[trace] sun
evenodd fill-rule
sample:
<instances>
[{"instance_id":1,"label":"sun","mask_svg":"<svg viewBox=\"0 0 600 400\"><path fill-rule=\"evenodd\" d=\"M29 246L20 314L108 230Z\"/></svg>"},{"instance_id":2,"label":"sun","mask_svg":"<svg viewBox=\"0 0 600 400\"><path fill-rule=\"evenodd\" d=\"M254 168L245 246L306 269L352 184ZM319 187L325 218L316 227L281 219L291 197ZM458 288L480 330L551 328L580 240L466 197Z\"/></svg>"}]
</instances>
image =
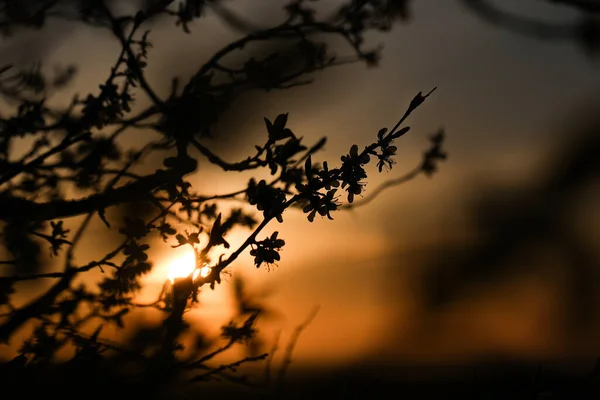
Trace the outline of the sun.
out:
<instances>
[{"instance_id":1,"label":"sun","mask_svg":"<svg viewBox=\"0 0 600 400\"><path fill-rule=\"evenodd\" d=\"M172 260L167 267L169 281L173 282L176 279L189 277L192 273L192 279L196 279L198 276L205 277L211 272L211 268L205 265L196 270L195 253L191 250L184 253L184 254Z\"/></svg>"}]
</instances>

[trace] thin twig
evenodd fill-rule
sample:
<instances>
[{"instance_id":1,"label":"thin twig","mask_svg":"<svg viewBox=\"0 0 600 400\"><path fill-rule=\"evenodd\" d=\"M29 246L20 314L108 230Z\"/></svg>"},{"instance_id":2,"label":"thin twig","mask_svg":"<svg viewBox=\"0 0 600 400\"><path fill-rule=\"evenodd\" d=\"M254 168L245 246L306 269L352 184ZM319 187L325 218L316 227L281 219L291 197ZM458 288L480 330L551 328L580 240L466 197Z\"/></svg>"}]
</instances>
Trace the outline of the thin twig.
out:
<instances>
[{"instance_id":1,"label":"thin twig","mask_svg":"<svg viewBox=\"0 0 600 400\"><path fill-rule=\"evenodd\" d=\"M275 388L279 396L283 387L284 378L287 371L292 361L292 355L300 335L308 326L313 320L321 307L315 306L308 316L305 321L296 327L288 343L282 363L281 367L280 367L277 379L277 383Z\"/></svg>"},{"instance_id":2,"label":"thin twig","mask_svg":"<svg viewBox=\"0 0 600 400\"><path fill-rule=\"evenodd\" d=\"M275 336L274 342L268 357L265 364L265 381L267 385L270 384L272 376L272 368L274 357L278 349L280 335L282 331L278 331Z\"/></svg>"},{"instance_id":3,"label":"thin twig","mask_svg":"<svg viewBox=\"0 0 600 400\"><path fill-rule=\"evenodd\" d=\"M412 180L422 173L422 168L420 164L419 166L414 169L406 174L400 177L395 179L389 180L381 184L377 187L366 197L362 199L356 201L352 203L347 203L342 205L339 209L346 209L348 210L363 206L371 202L377 198L382 192L390 188L403 184Z\"/></svg>"},{"instance_id":4,"label":"thin twig","mask_svg":"<svg viewBox=\"0 0 600 400\"><path fill-rule=\"evenodd\" d=\"M266 359L268 355L267 353L263 353L263 354L256 356L247 357L235 362L228 364L224 364L212 369L206 373L197 375L190 379L189 382L204 381L215 375L227 370L234 370L243 364L250 362L260 361Z\"/></svg>"}]
</instances>

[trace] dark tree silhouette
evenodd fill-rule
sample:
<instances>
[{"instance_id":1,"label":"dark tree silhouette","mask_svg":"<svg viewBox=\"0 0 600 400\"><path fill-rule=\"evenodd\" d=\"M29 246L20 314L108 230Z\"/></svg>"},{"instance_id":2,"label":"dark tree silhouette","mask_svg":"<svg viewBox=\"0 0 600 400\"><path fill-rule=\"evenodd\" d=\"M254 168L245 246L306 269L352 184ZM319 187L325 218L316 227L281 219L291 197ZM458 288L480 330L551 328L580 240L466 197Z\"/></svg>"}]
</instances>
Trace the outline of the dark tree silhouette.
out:
<instances>
[{"instance_id":1,"label":"dark tree silhouette","mask_svg":"<svg viewBox=\"0 0 600 400\"><path fill-rule=\"evenodd\" d=\"M208 342L198 333L197 345L184 349L180 338L191 330L184 317L186 310L197 305L198 293L205 288L216 289L230 265L244 252L250 252L258 269L278 262L284 242L275 229L265 234L270 221L283 222L285 210L297 207L311 222L317 215L330 218L341 207L340 192L349 204L365 191L366 165L375 162L380 170L392 168L396 148L393 142L408 132L405 120L430 94L417 94L393 129L381 128L370 143L353 146L337 165L312 163L312 156L324 146L325 138L310 146L287 127L287 113L266 119L265 143L255 146L255 153L240 161L226 161L210 148L211 127L236 98L249 90L276 90L306 83L305 76L340 63L323 41L329 35L343 38L357 61L376 66L380 51L365 48L364 34L371 30L388 30L396 19L407 17L406 1L354 0L343 3L335 14L320 21L310 1L295 0L286 5L287 19L270 27L254 27L217 0L148 0L138 2L139 12L126 15L118 9L119 1L1 1L0 24L5 35L18 34L22 28L42 28L48 18L72 19L112 32L122 48L98 92L74 97L66 108L54 106L47 96L69 83L76 69L70 66L51 78L39 68L15 72L8 63L0 77L0 92L5 103L0 118L0 216L5 257L0 262L0 341L14 345L21 340L20 355L3 365L2 381L15 385L21 394L60 383L62 395L81 384L98 393L112 393L115 382L158 396L175 381L195 382L218 379L251 385L258 381L234 373L243 364L267 359L269 354L256 351L232 364L211 366L209 361L239 344L252 344L257 335L256 322L266 309L246 296L243 281L233 281L238 314L222 329L221 342ZM209 9L244 34L208 58L188 79L173 78L170 94L162 96L145 77L153 34L146 28L153 20L170 18L187 33ZM160 238L173 247L190 246L195 253L196 271L165 286L160 298L151 304L137 304L135 294L141 287L140 278L153 270L148 251L153 238ZM198 160L208 161L226 172L268 169L272 180L251 180L237 192L213 195L191 185L187 179L198 171ZM148 306L164 312L163 324L138 328L132 338L113 342L102 334L109 325L124 328L130 310ZM119 237L118 243L101 257L84 263L78 261L81 243L95 219ZM437 133L416 171L431 175L445 155L442 149L443 132ZM258 57L244 51L248 45L285 40L294 57L282 61L277 52ZM14 300L27 282L38 283L43 292L18 305ZM224 215L219 201L232 198L257 208L258 214L241 207ZM162 165L152 173L138 172L142 161L153 155L162 156ZM229 243L226 235L237 225L250 230L243 243ZM125 147L125 137L136 138L136 147ZM137 97L145 97L150 105L138 108ZM281 371L281 377L291 357L292 343ZM29 337L18 336L27 326L33 330Z\"/></svg>"}]
</instances>

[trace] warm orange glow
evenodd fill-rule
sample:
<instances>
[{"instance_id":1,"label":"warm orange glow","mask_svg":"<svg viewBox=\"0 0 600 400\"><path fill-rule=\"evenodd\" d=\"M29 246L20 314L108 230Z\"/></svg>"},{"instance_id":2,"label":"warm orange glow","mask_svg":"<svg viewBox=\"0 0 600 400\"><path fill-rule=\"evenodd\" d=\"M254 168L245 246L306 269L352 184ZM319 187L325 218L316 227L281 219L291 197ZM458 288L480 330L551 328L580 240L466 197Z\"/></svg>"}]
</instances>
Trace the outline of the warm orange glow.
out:
<instances>
[{"instance_id":1,"label":"warm orange glow","mask_svg":"<svg viewBox=\"0 0 600 400\"><path fill-rule=\"evenodd\" d=\"M168 267L168 277L171 282L179 278L185 278L193 274L191 279L195 279L199 276L205 277L211 272L211 268L205 265L196 270L196 263L194 251L189 251L171 262Z\"/></svg>"}]
</instances>

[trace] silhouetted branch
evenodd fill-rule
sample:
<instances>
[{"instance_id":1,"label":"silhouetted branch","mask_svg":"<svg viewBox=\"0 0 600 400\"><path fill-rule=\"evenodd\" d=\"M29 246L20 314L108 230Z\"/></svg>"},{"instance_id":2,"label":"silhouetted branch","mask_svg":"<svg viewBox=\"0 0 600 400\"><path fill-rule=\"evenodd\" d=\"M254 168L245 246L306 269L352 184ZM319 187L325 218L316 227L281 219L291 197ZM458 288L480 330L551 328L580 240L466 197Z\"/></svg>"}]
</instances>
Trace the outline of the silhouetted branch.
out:
<instances>
[{"instance_id":1,"label":"silhouetted branch","mask_svg":"<svg viewBox=\"0 0 600 400\"><path fill-rule=\"evenodd\" d=\"M278 350L279 340L281 332L277 332L277 333L273 342L273 345L268 353L269 355L265 363L265 381L267 385L271 383L272 377L272 368L274 357Z\"/></svg>"},{"instance_id":2,"label":"silhouetted branch","mask_svg":"<svg viewBox=\"0 0 600 400\"><path fill-rule=\"evenodd\" d=\"M227 269L248 249L257 268L278 262L285 242L276 231L258 239L273 218L281 223L286 209L300 206L311 223L317 214L329 218L339 208L337 188L345 191L349 202L362 193L366 176L363 167L375 158L380 169L392 165L396 147L391 143L409 130L399 126L427 97L419 92L398 124L387 135L384 128L361 150L354 144L337 168L312 163L312 156L324 147L325 137L309 147L286 126L288 114L280 114L272 121L265 118L267 137L251 156L234 163L222 159L204 139L211 134L211 128L233 100L248 90L287 89L312 82L311 73L348 62L361 61L372 67L379 61L379 50L365 50L365 33L370 30L388 31L395 16L385 15L392 7L383 0L346 1L331 18L318 21L309 2L295 1L285 7L287 17L275 26L255 29L220 49L199 66L180 91L178 78L173 79L169 95L161 99L146 72L150 31L140 32L150 21L170 17L185 31L211 7L224 19L244 26L245 22L217 3L193 0L148 2L134 15L118 15L116 2L97 0L81 2L42 0L31 2L0 2L0 25L6 34L20 27L41 28L48 17L81 21L87 25L111 30L121 48L98 92L74 97L65 108L54 106L47 98L69 82L76 70L72 66L50 79L39 65L0 78L0 96L7 101L7 112L0 117L0 220L3 224L1 240L9 255L0 264L14 267L13 275L0 277L0 304L7 310L0 324L0 340L9 342L27 322L34 330L19 349L25 381L29 366L43 368L45 363L58 361L64 349L75 348L75 355L64 364L78 367L134 361L147 394L171 385L176 374L188 370L203 370L191 382L217 378L246 385L256 385L250 378L233 373L243 364L267 359L266 380L268 384L273 354L257 354L257 320L267 309L246 296L239 281L234 282L237 315L222 329L223 344L214 348L203 342L181 357L181 336L189 327L185 313L198 303L198 295L205 283L213 289ZM166 282L157 300L147 304L135 302L136 292L143 287L142 277L153 269L148 250L156 236L172 247L191 246L196 262L194 273ZM249 179L247 187L221 194L207 195L185 179L197 169L199 155L226 172L268 168L272 176L268 180ZM141 331L132 341L133 347L99 337L106 323L123 330L127 314L135 308L153 308L167 314L161 325ZM90 228L96 214L104 224L107 233L120 235L115 247L84 263L76 262L84 238L93 234ZM31 282L52 279L50 287L17 307L10 301L22 282ZM266 54L251 54L239 65L229 65L229 55L248 50L252 44L286 41L286 48ZM248 346L253 355L215 368L206 364L239 343ZM348 44L352 54L344 59L329 53L326 43L316 42L315 37L340 37ZM48 272L44 244L50 243L50 256L64 256L63 271ZM255 207L262 219L241 207L224 215L221 202L233 199ZM429 174L443 155L439 139L422 167ZM163 164L152 173L140 172L143 157L159 156ZM298 336L314 315L294 332L280 375L281 381ZM240 243L229 243L227 236L236 227L248 228L248 236ZM149 98L151 104L140 111L132 112L137 92ZM65 228L79 216L83 217L74 233ZM234 246L228 257L219 251ZM14 156L15 142L23 148ZM11 67L0 67L0 75ZM90 273L99 268L101 275Z\"/></svg>"},{"instance_id":3,"label":"silhouetted branch","mask_svg":"<svg viewBox=\"0 0 600 400\"><path fill-rule=\"evenodd\" d=\"M259 151L257 155L244 161L235 163L230 163L226 162L214 154L207 148L196 141L192 139L190 142L194 145L194 147L212 163L220 167L225 171L244 171L266 166L267 162L259 159L261 154L262 156L263 150ZM261 149L263 149L269 145L269 142L268 144Z\"/></svg>"},{"instance_id":4,"label":"silhouetted branch","mask_svg":"<svg viewBox=\"0 0 600 400\"><path fill-rule=\"evenodd\" d=\"M238 361L228 364L224 364L209 371L203 374L197 375L190 379L190 382L204 381L210 379L214 375L219 374L224 371L230 370L234 371L243 364L250 362L261 361L267 358L268 354L266 353L256 356L246 357Z\"/></svg>"},{"instance_id":5,"label":"silhouetted branch","mask_svg":"<svg viewBox=\"0 0 600 400\"><path fill-rule=\"evenodd\" d=\"M348 203L341 206L342 209L353 209L357 207L363 206L371 202L377 198L380 194L386 190L396 186L401 185L410 181L414 179L423 172L421 165L406 174L398 178L386 181L378 186L366 197L358 200L353 203Z\"/></svg>"},{"instance_id":6,"label":"silhouetted branch","mask_svg":"<svg viewBox=\"0 0 600 400\"><path fill-rule=\"evenodd\" d=\"M128 36L126 37L123 32L123 21L115 18L103 0L99 0L99 4L101 5L102 11L106 14L110 21L112 31L116 36L120 42L121 46L127 57L127 65L135 75L136 79L148 96L159 110L163 109L164 103L153 90L147 81L145 77L136 55L133 52L131 48L131 42L133 37L143 20L134 18L132 27Z\"/></svg>"},{"instance_id":7,"label":"silhouetted branch","mask_svg":"<svg viewBox=\"0 0 600 400\"><path fill-rule=\"evenodd\" d=\"M186 365L186 368L194 369L197 368L204 368L203 363L228 350L235 344L235 340L230 340L224 345L213 351L209 353L197 360Z\"/></svg>"},{"instance_id":8,"label":"silhouetted branch","mask_svg":"<svg viewBox=\"0 0 600 400\"><path fill-rule=\"evenodd\" d=\"M15 197L0 197L0 201L7 207L0 209L0 220L10 220L14 218L16 209L20 215L26 215L29 220L49 220L76 216L92 211L104 209L115 205L140 199L152 191L166 184L179 182L185 173L173 170L157 170L154 174L146 176L123 186L100 194L96 194L79 200L56 200L44 203L40 203Z\"/></svg>"},{"instance_id":9,"label":"silhouetted branch","mask_svg":"<svg viewBox=\"0 0 600 400\"><path fill-rule=\"evenodd\" d=\"M53 273L46 273L24 276L15 276L4 278L2 279L9 279L14 282L21 281L34 280L50 278L63 278L65 274L64 272L57 272Z\"/></svg>"},{"instance_id":10,"label":"silhouetted branch","mask_svg":"<svg viewBox=\"0 0 600 400\"><path fill-rule=\"evenodd\" d=\"M0 343L7 343L12 334L26 322L31 319L46 313L52 305L57 296L61 294L64 290L68 289L77 273L77 270L72 267L64 271L63 276L48 290L42 295L27 305L17 310L11 312L9 320L0 325Z\"/></svg>"},{"instance_id":11,"label":"silhouetted branch","mask_svg":"<svg viewBox=\"0 0 600 400\"><path fill-rule=\"evenodd\" d=\"M276 387L276 392L281 393L283 386L285 375L292 361L292 355L300 335L310 324L315 317L318 312L320 307L318 306L311 311L309 315L304 322L297 326L294 331L290 339L286 348L283 360L278 372L277 382Z\"/></svg>"}]
</instances>

